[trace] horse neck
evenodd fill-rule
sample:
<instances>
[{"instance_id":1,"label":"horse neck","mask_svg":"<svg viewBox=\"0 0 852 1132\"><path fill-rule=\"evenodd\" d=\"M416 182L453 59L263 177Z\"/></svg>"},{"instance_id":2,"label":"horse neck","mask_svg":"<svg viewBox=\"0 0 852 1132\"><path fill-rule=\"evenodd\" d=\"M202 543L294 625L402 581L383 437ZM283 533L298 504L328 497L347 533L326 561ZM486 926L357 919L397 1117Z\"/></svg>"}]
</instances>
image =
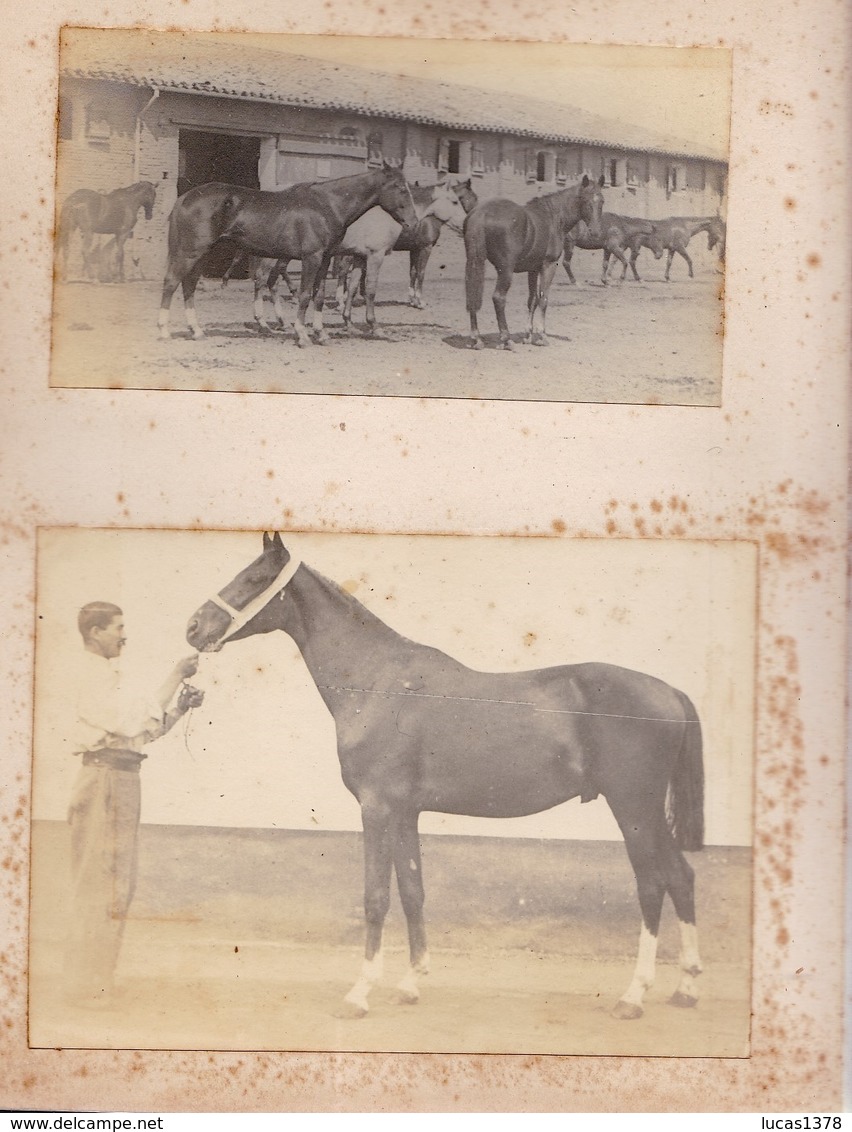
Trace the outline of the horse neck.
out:
<instances>
[{"instance_id":1,"label":"horse neck","mask_svg":"<svg viewBox=\"0 0 852 1132\"><path fill-rule=\"evenodd\" d=\"M366 173L324 182L317 187L327 199L336 217L346 227L360 217L370 208L379 204L383 180L381 173Z\"/></svg>"},{"instance_id":2,"label":"horse neck","mask_svg":"<svg viewBox=\"0 0 852 1132\"><path fill-rule=\"evenodd\" d=\"M303 563L288 584L281 606L281 621L279 625L297 644L307 667L318 686L343 682L351 684L369 680L368 673L372 664L380 664L384 650L381 644L400 639L399 635L343 589Z\"/></svg>"}]
</instances>

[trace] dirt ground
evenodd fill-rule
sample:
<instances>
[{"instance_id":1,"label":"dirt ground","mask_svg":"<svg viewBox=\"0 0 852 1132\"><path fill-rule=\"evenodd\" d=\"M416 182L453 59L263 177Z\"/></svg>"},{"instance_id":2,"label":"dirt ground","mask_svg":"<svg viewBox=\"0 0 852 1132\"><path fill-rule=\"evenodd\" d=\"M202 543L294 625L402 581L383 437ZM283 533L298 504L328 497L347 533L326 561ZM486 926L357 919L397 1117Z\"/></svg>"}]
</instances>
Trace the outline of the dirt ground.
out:
<instances>
[{"instance_id":1,"label":"dirt ground","mask_svg":"<svg viewBox=\"0 0 852 1132\"><path fill-rule=\"evenodd\" d=\"M665 258L656 262L646 250L637 265L644 281L600 285L601 253L576 250L572 266L578 283L572 287L560 265L551 291L547 322L550 345L546 348L521 345L526 326L526 276L515 276L506 311L516 348L512 353L497 349L496 321L491 300L494 274L489 265L480 323L487 349L470 350L464 295L464 254L462 240L445 230L431 257L424 290L425 310L408 307L408 254L396 252L386 259L379 279L376 336L365 337L364 306L354 308L354 333L346 334L339 311L327 307L328 345L297 349L291 326L261 337L252 318L253 287L249 280L233 280L224 291L218 280L202 280L195 305L207 338L194 342L187 333L179 290L172 305L170 342L157 339L160 280L99 284L68 281L55 287L52 381L53 386L274 392L352 395L534 400L642 404L720 405L724 279L702 233L690 245L696 276L690 281L684 260L675 259L669 284L664 282ZM285 306L291 324L296 305L290 300Z\"/></svg>"},{"instance_id":2,"label":"dirt ground","mask_svg":"<svg viewBox=\"0 0 852 1132\"><path fill-rule=\"evenodd\" d=\"M60 975L67 892L67 829L62 823L37 823L33 839L30 1007L30 1043L33 1047L649 1055L746 1057L750 1016L750 851L713 848L689 856L695 870L702 955L701 1000L695 1010L673 1008L666 1003L677 982L678 932L669 906L661 930L657 978L640 1021L616 1021L609 1013L630 979L638 934L638 909L633 878L622 844L433 836L422 839L432 971L421 983L421 1002L404 1007L391 1000L407 963L402 916L395 896L386 927L385 981L372 992L370 1015L360 1020L341 1020L339 1008L360 967L363 933L360 838L358 834L142 827L140 882L128 925L118 972L120 995L115 1010L93 1012L64 1005Z\"/></svg>"}]
</instances>

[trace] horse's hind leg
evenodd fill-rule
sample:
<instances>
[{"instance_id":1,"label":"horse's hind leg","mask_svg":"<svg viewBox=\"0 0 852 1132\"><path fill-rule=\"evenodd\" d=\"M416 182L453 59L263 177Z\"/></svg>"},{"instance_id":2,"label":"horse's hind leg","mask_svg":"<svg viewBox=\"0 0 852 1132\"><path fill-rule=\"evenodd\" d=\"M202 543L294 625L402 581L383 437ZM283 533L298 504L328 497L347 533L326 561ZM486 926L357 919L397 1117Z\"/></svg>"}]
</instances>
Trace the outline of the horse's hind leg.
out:
<instances>
[{"instance_id":1,"label":"horse's hind leg","mask_svg":"<svg viewBox=\"0 0 852 1132\"><path fill-rule=\"evenodd\" d=\"M404 818L400 823L394 843L393 856L399 892L408 927L410 962L409 970L397 987L397 999L400 1003L412 1005L419 1001L419 977L429 973L429 958L423 914L424 892L419 837L417 827L417 813Z\"/></svg>"},{"instance_id":2,"label":"horse's hind leg","mask_svg":"<svg viewBox=\"0 0 852 1132\"><path fill-rule=\"evenodd\" d=\"M703 969L699 955L694 896L694 871L675 844L667 829L661 832L660 854L666 862L665 867L668 891L674 905L679 922L681 942L679 960L681 975L677 989L669 1000L669 1004L681 1007L694 1007L698 1000L698 989L697 980Z\"/></svg>"},{"instance_id":3,"label":"horse's hind leg","mask_svg":"<svg viewBox=\"0 0 852 1132\"><path fill-rule=\"evenodd\" d=\"M628 854L635 875L642 919L637 960L631 982L613 1010L613 1016L619 1019L632 1020L642 1016L644 995L654 982L657 944L663 902L667 886L658 855L656 830L649 825L647 817L628 813L632 807L624 807L624 812L614 813L623 833Z\"/></svg>"},{"instance_id":4,"label":"horse's hind leg","mask_svg":"<svg viewBox=\"0 0 852 1132\"><path fill-rule=\"evenodd\" d=\"M512 272L506 268L498 271L497 283L493 295L493 303L498 324L500 341L500 347L507 350L513 350L514 346L509 333L505 312L506 300L512 279Z\"/></svg>"},{"instance_id":5,"label":"horse's hind leg","mask_svg":"<svg viewBox=\"0 0 852 1132\"><path fill-rule=\"evenodd\" d=\"M528 301L530 320L527 342L539 346L545 346L549 344L546 332L546 317L549 291L556 269L558 261L545 262L539 271L528 273L529 293ZM539 317L539 328L535 327L537 312Z\"/></svg>"}]
</instances>

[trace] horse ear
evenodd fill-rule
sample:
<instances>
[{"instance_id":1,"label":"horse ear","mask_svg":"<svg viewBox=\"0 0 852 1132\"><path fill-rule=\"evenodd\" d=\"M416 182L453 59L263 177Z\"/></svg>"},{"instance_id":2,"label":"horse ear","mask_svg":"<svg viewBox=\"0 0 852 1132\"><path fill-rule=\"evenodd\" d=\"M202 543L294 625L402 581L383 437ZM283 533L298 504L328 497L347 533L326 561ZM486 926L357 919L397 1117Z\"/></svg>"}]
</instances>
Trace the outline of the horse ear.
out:
<instances>
[{"instance_id":1,"label":"horse ear","mask_svg":"<svg viewBox=\"0 0 852 1132\"><path fill-rule=\"evenodd\" d=\"M271 546L272 542L270 535L266 531L263 534L263 547L264 553Z\"/></svg>"},{"instance_id":2,"label":"horse ear","mask_svg":"<svg viewBox=\"0 0 852 1132\"><path fill-rule=\"evenodd\" d=\"M272 545L278 548L283 549L283 544L281 538L280 533L276 531L273 536L271 541Z\"/></svg>"},{"instance_id":3,"label":"horse ear","mask_svg":"<svg viewBox=\"0 0 852 1132\"><path fill-rule=\"evenodd\" d=\"M589 185L589 180L588 175L584 174L581 184L581 187L585 188Z\"/></svg>"}]
</instances>

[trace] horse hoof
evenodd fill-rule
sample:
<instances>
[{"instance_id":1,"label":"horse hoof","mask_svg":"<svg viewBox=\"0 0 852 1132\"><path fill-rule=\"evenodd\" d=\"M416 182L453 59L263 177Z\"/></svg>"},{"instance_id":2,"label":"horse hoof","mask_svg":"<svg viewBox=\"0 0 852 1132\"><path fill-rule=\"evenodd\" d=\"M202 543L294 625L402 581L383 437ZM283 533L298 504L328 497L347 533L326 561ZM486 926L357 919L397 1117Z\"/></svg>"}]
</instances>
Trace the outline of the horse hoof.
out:
<instances>
[{"instance_id":1,"label":"horse hoof","mask_svg":"<svg viewBox=\"0 0 852 1132\"><path fill-rule=\"evenodd\" d=\"M192 336L193 340L198 341L205 339L205 333L200 330L192 332Z\"/></svg>"},{"instance_id":2,"label":"horse hoof","mask_svg":"<svg viewBox=\"0 0 852 1132\"><path fill-rule=\"evenodd\" d=\"M407 990L401 988L397 988L390 997L389 1001L394 1005L405 1005L409 1006L418 1005L420 998L419 993Z\"/></svg>"},{"instance_id":3,"label":"horse hoof","mask_svg":"<svg viewBox=\"0 0 852 1132\"><path fill-rule=\"evenodd\" d=\"M515 351L515 344L510 338L500 343L500 348L504 350L511 351Z\"/></svg>"},{"instance_id":4,"label":"horse hoof","mask_svg":"<svg viewBox=\"0 0 852 1132\"><path fill-rule=\"evenodd\" d=\"M532 344L536 346L542 346L546 347L549 346L549 340L543 335L533 336Z\"/></svg>"},{"instance_id":5,"label":"horse hoof","mask_svg":"<svg viewBox=\"0 0 852 1132\"><path fill-rule=\"evenodd\" d=\"M620 999L611 1012L613 1018L621 1020L635 1020L643 1016L643 1010L642 1006L634 1003L630 1003Z\"/></svg>"},{"instance_id":6,"label":"horse hoof","mask_svg":"<svg viewBox=\"0 0 852 1132\"><path fill-rule=\"evenodd\" d=\"M676 991L668 1000L669 1005L682 1008L693 1008L697 1006L698 998L684 993L680 991Z\"/></svg>"},{"instance_id":7,"label":"horse hoof","mask_svg":"<svg viewBox=\"0 0 852 1132\"><path fill-rule=\"evenodd\" d=\"M475 350L480 350L484 349L484 341L481 339L474 339L469 343L469 348Z\"/></svg>"},{"instance_id":8,"label":"horse hoof","mask_svg":"<svg viewBox=\"0 0 852 1132\"><path fill-rule=\"evenodd\" d=\"M346 1000L333 1012L333 1017L343 1020L357 1020L365 1017L368 1013L368 1009L364 1007Z\"/></svg>"},{"instance_id":9,"label":"horse hoof","mask_svg":"<svg viewBox=\"0 0 852 1132\"><path fill-rule=\"evenodd\" d=\"M315 336L314 340L316 345L323 346L329 344L329 337L325 332L321 332Z\"/></svg>"}]
</instances>

